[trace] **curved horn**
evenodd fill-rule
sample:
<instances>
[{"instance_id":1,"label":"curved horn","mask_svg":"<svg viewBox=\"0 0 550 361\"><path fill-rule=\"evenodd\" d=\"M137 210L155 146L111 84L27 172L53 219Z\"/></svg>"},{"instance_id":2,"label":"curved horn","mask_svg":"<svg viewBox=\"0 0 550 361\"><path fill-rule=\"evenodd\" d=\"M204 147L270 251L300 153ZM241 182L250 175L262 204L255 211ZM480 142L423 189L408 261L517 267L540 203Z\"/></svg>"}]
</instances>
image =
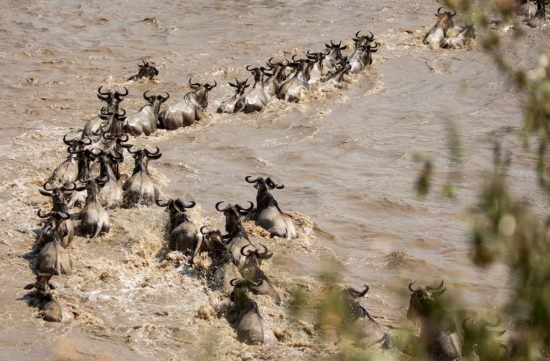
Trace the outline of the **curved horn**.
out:
<instances>
[{"instance_id":1,"label":"curved horn","mask_svg":"<svg viewBox=\"0 0 550 361\"><path fill-rule=\"evenodd\" d=\"M249 208L245 208L241 206L238 204L235 205L235 209L236 208L242 213L247 213L253 210L254 208L254 203L250 201L247 201L250 203L250 207Z\"/></svg>"},{"instance_id":2,"label":"curved horn","mask_svg":"<svg viewBox=\"0 0 550 361\"><path fill-rule=\"evenodd\" d=\"M437 11L437 14L441 14L441 11L443 7L439 7Z\"/></svg>"},{"instance_id":3,"label":"curved horn","mask_svg":"<svg viewBox=\"0 0 550 361\"><path fill-rule=\"evenodd\" d=\"M68 140L67 137L69 134L68 132L67 134L65 134L63 138L63 142L67 145L71 146L72 145L77 141L73 139L74 140Z\"/></svg>"},{"instance_id":4,"label":"curved horn","mask_svg":"<svg viewBox=\"0 0 550 361\"><path fill-rule=\"evenodd\" d=\"M249 244L246 244L248 245L243 246L240 251L241 255L246 256L247 256L254 253L254 251L250 251L246 253L244 252L247 247L251 247L253 245Z\"/></svg>"},{"instance_id":5,"label":"curved horn","mask_svg":"<svg viewBox=\"0 0 550 361\"><path fill-rule=\"evenodd\" d=\"M252 71L256 69L257 68L252 67L252 65L248 65L244 68L248 71ZM252 68L249 68L250 67Z\"/></svg>"},{"instance_id":6,"label":"curved horn","mask_svg":"<svg viewBox=\"0 0 550 361\"><path fill-rule=\"evenodd\" d=\"M164 204L160 199L158 199L154 202L158 205L157 206L161 207L165 207L169 206L172 201L171 199L167 200Z\"/></svg>"},{"instance_id":7,"label":"curved horn","mask_svg":"<svg viewBox=\"0 0 550 361\"><path fill-rule=\"evenodd\" d=\"M162 154L160 151L159 147L155 146L156 150L153 152L151 152L145 148L144 150L148 157L151 158L157 158L161 156Z\"/></svg>"},{"instance_id":8,"label":"curved horn","mask_svg":"<svg viewBox=\"0 0 550 361\"><path fill-rule=\"evenodd\" d=\"M188 82L190 86L199 86L202 84L198 83L192 83L192 78L189 78Z\"/></svg>"},{"instance_id":9,"label":"curved horn","mask_svg":"<svg viewBox=\"0 0 550 361\"><path fill-rule=\"evenodd\" d=\"M170 97L169 93L165 91L164 94L165 92L166 96L158 95L162 98L162 102L163 102L167 101Z\"/></svg>"},{"instance_id":10,"label":"curved horn","mask_svg":"<svg viewBox=\"0 0 550 361\"><path fill-rule=\"evenodd\" d=\"M126 110L122 108L121 107L120 111L115 114L117 118L121 118L125 117L126 113Z\"/></svg>"},{"instance_id":11,"label":"curved horn","mask_svg":"<svg viewBox=\"0 0 550 361\"><path fill-rule=\"evenodd\" d=\"M188 203L187 204L179 199L178 198L175 202L179 204L183 211L187 208L188 209L195 207L196 203L197 202L192 201Z\"/></svg>"},{"instance_id":12,"label":"curved horn","mask_svg":"<svg viewBox=\"0 0 550 361\"><path fill-rule=\"evenodd\" d=\"M283 189L284 188L284 184L280 184L280 185L275 183L269 176L266 180L267 183L273 188L279 189Z\"/></svg>"},{"instance_id":13,"label":"curved horn","mask_svg":"<svg viewBox=\"0 0 550 361\"><path fill-rule=\"evenodd\" d=\"M453 17L457 15L457 13L453 8L452 13L450 13L450 16Z\"/></svg>"},{"instance_id":14,"label":"curved horn","mask_svg":"<svg viewBox=\"0 0 550 361\"><path fill-rule=\"evenodd\" d=\"M370 35L371 36L365 36L365 38L369 41L373 41L374 39L374 35L373 33L369 31Z\"/></svg>"},{"instance_id":15,"label":"curved horn","mask_svg":"<svg viewBox=\"0 0 550 361\"><path fill-rule=\"evenodd\" d=\"M52 214L52 212L46 213L48 214L43 214L41 208L37 213L38 217L39 217L43 219L50 217Z\"/></svg>"},{"instance_id":16,"label":"curved horn","mask_svg":"<svg viewBox=\"0 0 550 361\"><path fill-rule=\"evenodd\" d=\"M151 100L149 99L153 96L149 96L147 95L149 92L149 90L145 91L143 94L143 98L148 101L150 102Z\"/></svg>"},{"instance_id":17,"label":"curved horn","mask_svg":"<svg viewBox=\"0 0 550 361\"><path fill-rule=\"evenodd\" d=\"M260 244L264 250L262 251L264 252L260 252L257 250L254 252L258 258L265 259L270 259L273 255L273 253L270 253L268 249L265 245L260 243Z\"/></svg>"},{"instance_id":18,"label":"curved horn","mask_svg":"<svg viewBox=\"0 0 550 361\"><path fill-rule=\"evenodd\" d=\"M258 177L252 180L250 180L251 176L246 176L245 179L247 183L253 184L258 182L261 181L262 177Z\"/></svg>"},{"instance_id":19,"label":"curved horn","mask_svg":"<svg viewBox=\"0 0 550 361\"><path fill-rule=\"evenodd\" d=\"M76 185L75 182L71 182L66 185L68 186L63 185L61 188L61 190L66 191L72 191L76 189ZM70 185L72 187L67 187Z\"/></svg>"},{"instance_id":20,"label":"curved horn","mask_svg":"<svg viewBox=\"0 0 550 361\"><path fill-rule=\"evenodd\" d=\"M217 84L216 80L214 80L214 84L212 85L211 85L207 83L208 87L211 89L212 89L217 86Z\"/></svg>"},{"instance_id":21,"label":"curved horn","mask_svg":"<svg viewBox=\"0 0 550 361\"><path fill-rule=\"evenodd\" d=\"M221 209L220 210L219 205L223 203L223 201L219 201L221 202L216 203L215 207L217 211L224 212L228 210L229 208L229 206L224 207L226 208Z\"/></svg>"},{"instance_id":22,"label":"curved horn","mask_svg":"<svg viewBox=\"0 0 550 361\"><path fill-rule=\"evenodd\" d=\"M275 64L272 62L273 58L273 57L272 57L268 59L267 63L272 66L277 65Z\"/></svg>"},{"instance_id":23,"label":"curved horn","mask_svg":"<svg viewBox=\"0 0 550 361\"><path fill-rule=\"evenodd\" d=\"M409 291L414 293L415 292L420 290L420 288L413 289L412 286L414 282L415 281L411 282L408 286Z\"/></svg>"},{"instance_id":24,"label":"curved horn","mask_svg":"<svg viewBox=\"0 0 550 361\"><path fill-rule=\"evenodd\" d=\"M353 288L349 288L348 291L352 297L356 298L363 297L367 294L370 289L371 288L367 285L364 285L365 289L362 291L358 291Z\"/></svg>"},{"instance_id":25,"label":"curved horn","mask_svg":"<svg viewBox=\"0 0 550 361\"><path fill-rule=\"evenodd\" d=\"M208 227L205 225L200 228L200 233L204 235L210 233L204 230Z\"/></svg>"},{"instance_id":26,"label":"curved horn","mask_svg":"<svg viewBox=\"0 0 550 361\"><path fill-rule=\"evenodd\" d=\"M116 90L114 96L118 99L120 100L121 97L124 97L128 95L129 93L128 89L125 87L124 86L125 93L121 93L117 91Z\"/></svg>"},{"instance_id":27,"label":"curved horn","mask_svg":"<svg viewBox=\"0 0 550 361\"><path fill-rule=\"evenodd\" d=\"M429 286L426 287L426 290L433 291L441 290L443 288L444 282L445 281L441 280L441 284L440 282L439 286L435 287Z\"/></svg>"},{"instance_id":28,"label":"curved horn","mask_svg":"<svg viewBox=\"0 0 550 361\"><path fill-rule=\"evenodd\" d=\"M53 213L52 215L56 218L66 220L70 218L70 216L67 212L61 211L57 211L59 212L51 212Z\"/></svg>"},{"instance_id":29,"label":"curved horn","mask_svg":"<svg viewBox=\"0 0 550 361\"><path fill-rule=\"evenodd\" d=\"M49 182L45 182L47 183L44 183L42 187L43 187L44 190L49 191L54 191L58 189L56 188L51 187L50 189L51 183Z\"/></svg>"}]
</instances>

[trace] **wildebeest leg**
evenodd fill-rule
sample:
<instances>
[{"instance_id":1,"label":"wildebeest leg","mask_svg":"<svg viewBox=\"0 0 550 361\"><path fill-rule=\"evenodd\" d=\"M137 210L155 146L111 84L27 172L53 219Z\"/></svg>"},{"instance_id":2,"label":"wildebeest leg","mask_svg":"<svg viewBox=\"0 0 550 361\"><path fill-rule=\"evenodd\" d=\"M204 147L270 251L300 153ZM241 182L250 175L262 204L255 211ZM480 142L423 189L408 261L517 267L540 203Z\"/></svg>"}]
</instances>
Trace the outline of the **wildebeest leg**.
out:
<instances>
[{"instance_id":1,"label":"wildebeest leg","mask_svg":"<svg viewBox=\"0 0 550 361\"><path fill-rule=\"evenodd\" d=\"M89 241L88 239L88 243L90 243L94 242L101 232L104 225L104 222L101 220L100 220L97 225L96 229L93 236Z\"/></svg>"},{"instance_id":2,"label":"wildebeest leg","mask_svg":"<svg viewBox=\"0 0 550 361\"><path fill-rule=\"evenodd\" d=\"M545 11L545 0L537 0L536 2L537 8L535 16L537 18L545 20L546 16Z\"/></svg>"}]
</instances>

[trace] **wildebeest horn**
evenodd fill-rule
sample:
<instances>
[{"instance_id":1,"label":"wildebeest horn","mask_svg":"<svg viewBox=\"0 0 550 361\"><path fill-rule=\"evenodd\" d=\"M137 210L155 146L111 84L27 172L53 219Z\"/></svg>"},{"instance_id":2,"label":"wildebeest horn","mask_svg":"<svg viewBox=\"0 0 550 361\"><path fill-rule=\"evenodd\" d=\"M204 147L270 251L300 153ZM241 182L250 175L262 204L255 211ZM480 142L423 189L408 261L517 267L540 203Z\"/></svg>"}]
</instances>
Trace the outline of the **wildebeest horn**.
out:
<instances>
[{"instance_id":1,"label":"wildebeest horn","mask_svg":"<svg viewBox=\"0 0 550 361\"><path fill-rule=\"evenodd\" d=\"M164 93L166 93L166 96L159 95L159 96L162 100L162 102L163 102L167 101L170 97L169 93L165 91Z\"/></svg>"},{"instance_id":2,"label":"wildebeest horn","mask_svg":"<svg viewBox=\"0 0 550 361\"><path fill-rule=\"evenodd\" d=\"M71 191L75 190L76 186L75 182L69 182L71 183L67 183L67 185L63 185L60 189L63 191ZM68 187L69 184L72 187Z\"/></svg>"},{"instance_id":3,"label":"wildebeest horn","mask_svg":"<svg viewBox=\"0 0 550 361\"><path fill-rule=\"evenodd\" d=\"M217 84L216 80L214 80L214 84L212 85L211 85L207 83L206 85L209 89L210 90L217 86Z\"/></svg>"},{"instance_id":4,"label":"wildebeest horn","mask_svg":"<svg viewBox=\"0 0 550 361\"><path fill-rule=\"evenodd\" d=\"M441 15L441 11L443 7L439 7L437 11L438 16L440 13Z\"/></svg>"},{"instance_id":5,"label":"wildebeest horn","mask_svg":"<svg viewBox=\"0 0 550 361\"><path fill-rule=\"evenodd\" d=\"M353 288L348 288L348 292L351 296L355 298L364 297L368 292L370 288L368 285L364 285L365 289L362 291L358 291Z\"/></svg>"},{"instance_id":6,"label":"wildebeest horn","mask_svg":"<svg viewBox=\"0 0 550 361\"><path fill-rule=\"evenodd\" d=\"M188 78L190 79L188 81L189 85L194 86L201 86L201 84L199 83L192 83L192 78Z\"/></svg>"},{"instance_id":7,"label":"wildebeest horn","mask_svg":"<svg viewBox=\"0 0 550 361\"><path fill-rule=\"evenodd\" d=\"M209 233L204 230L208 227L205 225L204 227L203 225L200 229L200 233L203 234L203 235Z\"/></svg>"},{"instance_id":8,"label":"wildebeest horn","mask_svg":"<svg viewBox=\"0 0 550 361\"><path fill-rule=\"evenodd\" d=\"M128 95L129 93L128 89L125 86L124 88L125 92L123 93L121 93L117 91L115 91L114 95L118 100L122 100L120 98Z\"/></svg>"},{"instance_id":9,"label":"wildebeest horn","mask_svg":"<svg viewBox=\"0 0 550 361\"><path fill-rule=\"evenodd\" d=\"M250 207L249 208L245 208L239 205L240 204L235 204L235 208L242 214L245 214L253 210L254 208L254 203L250 201L247 201L250 203Z\"/></svg>"},{"instance_id":10,"label":"wildebeest horn","mask_svg":"<svg viewBox=\"0 0 550 361\"><path fill-rule=\"evenodd\" d=\"M92 143L91 139L88 137L83 137L81 141L82 144L85 145L91 145Z\"/></svg>"},{"instance_id":11,"label":"wildebeest horn","mask_svg":"<svg viewBox=\"0 0 550 361\"><path fill-rule=\"evenodd\" d=\"M170 199L168 200L164 203L159 199L158 199L154 202L158 205L156 206L162 207L166 207L170 205L170 204L174 201Z\"/></svg>"},{"instance_id":12,"label":"wildebeest horn","mask_svg":"<svg viewBox=\"0 0 550 361\"><path fill-rule=\"evenodd\" d=\"M284 184L281 184L279 185L273 182L273 181L269 176L266 180L266 181L270 187L278 189L282 189L284 188Z\"/></svg>"},{"instance_id":13,"label":"wildebeest horn","mask_svg":"<svg viewBox=\"0 0 550 361\"><path fill-rule=\"evenodd\" d=\"M240 251L241 255L246 256L250 255L251 254L255 252L251 250L250 251L246 253L244 252L247 247L252 247L252 245L250 244L246 244L248 245L243 246Z\"/></svg>"},{"instance_id":14,"label":"wildebeest horn","mask_svg":"<svg viewBox=\"0 0 550 361\"><path fill-rule=\"evenodd\" d=\"M108 95L107 96L112 94L112 92L102 92L103 85L102 87L101 85L98 89L98 94L104 95Z\"/></svg>"},{"instance_id":15,"label":"wildebeest horn","mask_svg":"<svg viewBox=\"0 0 550 361\"><path fill-rule=\"evenodd\" d=\"M230 281L230 285L234 287L235 287L241 284L243 280L241 279L239 279L235 278Z\"/></svg>"},{"instance_id":16,"label":"wildebeest horn","mask_svg":"<svg viewBox=\"0 0 550 361\"><path fill-rule=\"evenodd\" d=\"M273 58L273 57L272 57L268 59L267 64L271 65L272 66L277 65L275 64L272 62Z\"/></svg>"},{"instance_id":17,"label":"wildebeest horn","mask_svg":"<svg viewBox=\"0 0 550 361\"><path fill-rule=\"evenodd\" d=\"M373 41L374 39L374 35L373 33L369 31L370 35L371 36L365 36L365 38L369 41Z\"/></svg>"},{"instance_id":18,"label":"wildebeest horn","mask_svg":"<svg viewBox=\"0 0 550 361\"><path fill-rule=\"evenodd\" d=\"M68 140L67 137L69 135L68 133L64 135L63 140L64 143L70 146L74 144L77 140L73 139L74 140Z\"/></svg>"},{"instance_id":19,"label":"wildebeest horn","mask_svg":"<svg viewBox=\"0 0 550 361\"><path fill-rule=\"evenodd\" d=\"M244 68L248 71L251 71L257 69L251 66L253 65L248 65Z\"/></svg>"},{"instance_id":20,"label":"wildebeest horn","mask_svg":"<svg viewBox=\"0 0 550 361\"><path fill-rule=\"evenodd\" d=\"M420 290L420 288L413 289L412 286L414 282L415 281L411 282L408 286L409 291L414 293L415 292Z\"/></svg>"},{"instance_id":21,"label":"wildebeest horn","mask_svg":"<svg viewBox=\"0 0 550 361\"><path fill-rule=\"evenodd\" d=\"M452 17L456 16L457 14L458 13L454 10L451 11L453 12L449 15Z\"/></svg>"},{"instance_id":22,"label":"wildebeest horn","mask_svg":"<svg viewBox=\"0 0 550 361\"><path fill-rule=\"evenodd\" d=\"M119 112L116 113L116 117L119 118L124 118L126 114L126 113L125 109L121 108Z\"/></svg>"},{"instance_id":23,"label":"wildebeest horn","mask_svg":"<svg viewBox=\"0 0 550 361\"><path fill-rule=\"evenodd\" d=\"M150 102L151 100L149 99L153 97L151 96L146 95L148 94L149 90L145 91L143 94L143 98L148 101Z\"/></svg>"},{"instance_id":24,"label":"wildebeest horn","mask_svg":"<svg viewBox=\"0 0 550 361\"><path fill-rule=\"evenodd\" d=\"M258 258L265 259L270 259L273 255L273 253L270 253L268 249L265 245L260 243L260 247L261 245L264 250L262 251L264 252L260 252L257 250L254 252Z\"/></svg>"},{"instance_id":25,"label":"wildebeest horn","mask_svg":"<svg viewBox=\"0 0 550 361\"><path fill-rule=\"evenodd\" d=\"M221 202L216 203L215 207L217 211L223 212L227 211L229 208L229 206L224 207L226 208L220 209L219 207L223 202L224 201L219 201Z\"/></svg>"},{"instance_id":26,"label":"wildebeest horn","mask_svg":"<svg viewBox=\"0 0 550 361\"><path fill-rule=\"evenodd\" d=\"M441 280L441 284L440 282L439 286L435 287L429 286L426 287L426 290L433 291L441 290L443 288L444 282L445 281Z\"/></svg>"},{"instance_id":27,"label":"wildebeest horn","mask_svg":"<svg viewBox=\"0 0 550 361\"><path fill-rule=\"evenodd\" d=\"M162 155L159 148L156 146L155 145L156 150L153 152L151 152L145 148L144 151L147 155L149 158L153 159L157 159L161 157Z\"/></svg>"},{"instance_id":28,"label":"wildebeest horn","mask_svg":"<svg viewBox=\"0 0 550 361\"><path fill-rule=\"evenodd\" d=\"M192 201L187 204L179 199L176 199L175 202L181 209L182 207L182 211L185 211L186 208L191 209L189 208L193 208L196 204L196 202Z\"/></svg>"},{"instance_id":29,"label":"wildebeest horn","mask_svg":"<svg viewBox=\"0 0 550 361\"><path fill-rule=\"evenodd\" d=\"M43 214L41 209L39 209L37 213L38 217L42 218L42 219L50 217L50 216L52 213L53 212L46 213L48 214Z\"/></svg>"},{"instance_id":30,"label":"wildebeest horn","mask_svg":"<svg viewBox=\"0 0 550 361\"><path fill-rule=\"evenodd\" d=\"M258 177L252 180L251 179L250 180L251 176L246 176L245 178L246 182L253 184L258 182L261 181L262 177Z\"/></svg>"}]
</instances>

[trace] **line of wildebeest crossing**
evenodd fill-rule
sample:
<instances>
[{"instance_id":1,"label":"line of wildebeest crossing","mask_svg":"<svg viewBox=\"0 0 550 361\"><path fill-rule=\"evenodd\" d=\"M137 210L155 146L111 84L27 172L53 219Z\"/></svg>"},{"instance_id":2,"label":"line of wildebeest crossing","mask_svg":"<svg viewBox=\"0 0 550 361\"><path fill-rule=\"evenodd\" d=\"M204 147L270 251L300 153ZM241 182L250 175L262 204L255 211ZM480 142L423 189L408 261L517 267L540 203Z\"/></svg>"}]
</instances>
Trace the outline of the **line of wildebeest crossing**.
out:
<instances>
[{"instance_id":1,"label":"line of wildebeest crossing","mask_svg":"<svg viewBox=\"0 0 550 361\"><path fill-rule=\"evenodd\" d=\"M272 254L265 245L252 243L242 222L252 220L271 236L291 240L298 235L293 221L279 206L271 192L285 187L269 177L246 177L245 181L257 189L256 202L246 205L217 203L214 208L225 216L225 232L194 224L187 211L195 206L196 202L163 196L148 169L149 163L163 156L159 148L135 147L130 142L130 136L149 135L159 129L171 130L192 125L203 117L208 105L208 94L218 83L198 83L188 79L191 90L176 104L162 105L170 99L169 93L154 95L147 91L142 95L147 102L138 112L127 115L120 105L129 91L107 91L100 87L96 96L105 103L98 116L88 121L79 136L64 135L63 141L67 148L67 159L60 164L38 192L52 200L51 211L38 210L38 216L44 220L34 244L32 263L36 281L25 288L31 290L27 298L31 305L38 307L43 320L60 322L64 318L61 306L52 293L52 277L71 274L72 266L69 248L76 235L88 238L88 242L93 242L111 229L109 211L118 208L148 207L155 205L165 208L169 216L167 249L187 254L189 264L201 268L210 285L222 291L232 302L228 317L241 341L251 344L268 343L277 339L266 323L255 297L259 294L266 295L279 304L285 304L281 295L262 268L262 263L271 258ZM303 58L294 57L276 61L271 57L264 66L246 66L252 77L252 82L237 79L229 84L236 92L216 109L218 113L254 112L261 111L275 98L291 102L299 102L311 87L320 83L338 86L348 78L367 69L377 48L373 33L362 35L358 31L353 38L354 48L348 56L343 53L348 47L331 41L319 52L307 52ZM436 287L415 288L410 283L411 298L407 317L421 320L421 337L429 335L433 353L438 360L452 360L461 355L464 337L432 322L430 318L436 298L445 291L442 283ZM357 300L370 290L367 285L362 292L351 288L341 290L349 320L357 330L364 345L380 344L387 347L392 343L389 335ZM424 37L425 44L437 43L445 47L456 47L457 41L447 40L447 27L452 25L454 13L438 9L438 23ZM160 73L154 65L144 61L139 67L139 72L128 80L152 79ZM134 158L133 174L121 174L120 167L127 157ZM473 28L467 26L458 36L473 34Z\"/></svg>"}]
</instances>

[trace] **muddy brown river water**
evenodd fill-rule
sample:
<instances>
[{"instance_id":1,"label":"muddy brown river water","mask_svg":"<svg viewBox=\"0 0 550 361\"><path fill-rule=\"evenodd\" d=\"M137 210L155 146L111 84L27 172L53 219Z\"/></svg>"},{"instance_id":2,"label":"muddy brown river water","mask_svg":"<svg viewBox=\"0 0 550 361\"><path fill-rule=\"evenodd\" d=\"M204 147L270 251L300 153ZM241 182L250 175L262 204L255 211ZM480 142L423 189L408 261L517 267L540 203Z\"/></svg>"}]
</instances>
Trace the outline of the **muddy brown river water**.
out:
<instances>
[{"instance_id":1,"label":"muddy brown river water","mask_svg":"<svg viewBox=\"0 0 550 361\"><path fill-rule=\"evenodd\" d=\"M189 91L186 80L217 81L219 85L210 93L208 115L195 126L136 139L136 144L158 145L164 156L151 164L165 194L195 201L200 205L191 213L197 223L223 227L222 217L213 209L216 201L244 202L255 198L255 190L243 180L246 175L270 175L286 186L274 194L282 207L297 220L301 236L297 241L263 240L276 254L265 268L286 298L295 284L315 288L317 276L328 258L337 258L344 285L370 284L371 291L363 303L381 323L392 328L403 321L407 305L406 286L412 279L422 284L445 278L449 294L469 306L498 307L506 296L507 273L501 265L482 270L473 267L469 258L468 214L482 185L482 174L489 169L494 138L514 153L509 182L516 193L542 212L548 210L537 189L533 157L525 151L518 135L522 125L518 96L478 45L462 50L427 49L421 42L439 4L434 1L152 1L2 1L0 15L0 163L2 167L0 187L0 360L191 360L212 356L216 359L306 359L314 354L314 341L306 330L288 322L287 309L265 301L266 317L282 340L272 346L249 346L239 343L225 317L197 318L197 311L203 304L215 309L227 301L219 292L209 289L193 271L159 257L167 215L159 207L112 211L112 231L91 246L78 237L70 248L76 268L72 276L55 278L58 296L70 320L54 325L36 317L37 309L26 306L23 286L34 280L27 260L22 257L32 248L34 230L40 223L35 211L48 205L36 190L63 159L66 150L61 140L66 131L76 132L101 109L95 93L99 85L129 88L130 94L121 106L131 113L143 104L143 91L169 91L172 104ZM329 39L348 41L357 30L372 31L381 45L370 68L341 89L314 89L301 104L289 104L275 99L262 114L215 114L218 103L232 93L226 80L246 76L244 65L261 63L271 56L287 56L321 48ZM549 50L548 29L526 29L525 37L506 46L513 60L528 68L536 66L539 52ZM452 200L441 196L441 188L453 173L449 161L447 126L452 122L459 132L463 151L462 177L454 179L458 196ZM435 171L433 189L426 199L416 199L413 184L421 166L412 160L417 152L434 160ZM126 83L142 57L154 59L161 73L155 82Z\"/></svg>"}]
</instances>

